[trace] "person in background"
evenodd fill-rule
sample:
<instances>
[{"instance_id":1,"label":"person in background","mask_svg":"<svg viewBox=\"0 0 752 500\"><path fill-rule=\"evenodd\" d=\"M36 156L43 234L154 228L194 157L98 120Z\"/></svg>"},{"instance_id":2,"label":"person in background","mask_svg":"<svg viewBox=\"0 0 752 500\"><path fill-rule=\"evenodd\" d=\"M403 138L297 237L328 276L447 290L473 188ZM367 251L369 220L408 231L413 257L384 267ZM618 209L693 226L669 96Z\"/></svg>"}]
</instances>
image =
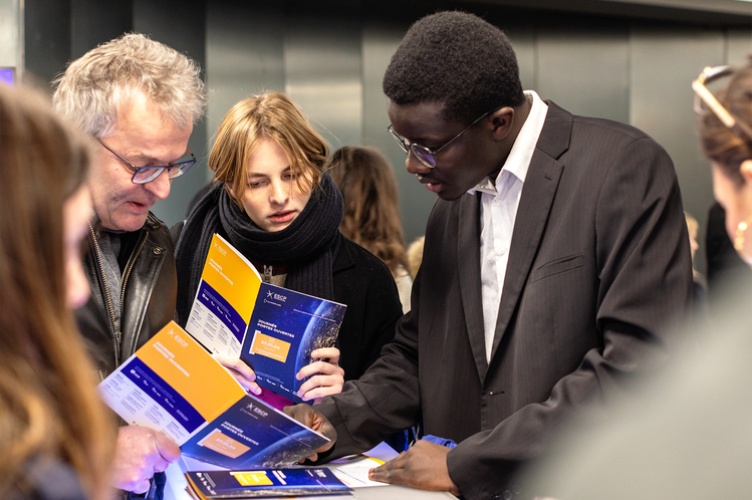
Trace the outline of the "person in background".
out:
<instances>
[{"instance_id":1,"label":"person in background","mask_svg":"<svg viewBox=\"0 0 752 500\"><path fill-rule=\"evenodd\" d=\"M752 279L752 269L746 265L734 248L733 243L726 230L725 211L719 203L715 201L708 212L705 236L705 242L707 289L708 303L711 308L722 299L727 288L741 275L746 275Z\"/></svg>"},{"instance_id":2,"label":"person in background","mask_svg":"<svg viewBox=\"0 0 752 500\"><path fill-rule=\"evenodd\" d=\"M394 326L402 311L395 284L386 265L370 253L341 234L339 229L343 214L342 198L331 178L324 170L329 160L328 145L288 97L278 92L268 92L239 101L228 111L218 129L209 159L209 167L215 173L212 187L196 205L181 228L173 228L174 234L179 234L176 251L179 281L178 315L182 324L187 323L213 233L220 234L253 263L266 281L294 290L345 304L347 308L338 337L338 347L317 349L311 354L315 361L301 369L297 377L307 379L298 392L304 400L314 402L326 395L340 392L345 379L356 379L377 358L381 349L394 336ZM254 394L261 394L261 390L254 381L249 388ZM240 361L239 370L246 365Z\"/></svg>"},{"instance_id":3,"label":"person in background","mask_svg":"<svg viewBox=\"0 0 752 500\"><path fill-rule=\"evenodd\" d=\"M410 310L410 294L413 280L406 267L407 263L403 232L398 207L398 184L391 165L384 155L374 148L359 146L345 146L335 151L332 156L330 173L344 200L344 215L340 228L343 235L351 239L371 252L387 264L396 282L404 313Z\"/></svg>"},{"instance_id":4,"label":"person in background","mask_svg":"<svg viewBox=\"0 0 752 500\"><path fill-rule=\"evenodd\" d=\"M693 283L693 304L696 311L705 309L707 305L707 285L704 277L695 267L695 256L696 252L699 247L698 239L699 223L695 217L685 211L685 216L689 237L692 261Z\"/></svg>"},{"instance_id":5,"label":"person in background","mask_svg":"<svg viewBox=\"0 0 752 500\"><path fill-rule=\"evenodd\" d=\"M414 281L416 278L422 262L423 251L425 238L424 236L419 236L408 246L407 251L408 270Z\"/></svg>"},{"instance_id":6,"label":"person in background","mask_svg":"<svg viewBox=\"0 0 752 500\"><path fill-rule=\"evenodd\" d=\"M683 317L691 303L691 258L678 181L669 155L653 139L631 126L603 119L575 116L532 91L523 91L514 49L503 31L473 14L442 11L419 20L410 27L388 65L383 81L391 133L406 156L406 170L438 198L427 223L422 267L413 286L412 310L399 321L394 339L366 373L314 408L296 405L286 411L336 439L317 452L321 460L361 452L378 443L386 433L421 422L426 436L400 456L369 472L372 480L461 494L466 499L510 498L528 495L513 478L522 465L545 454L561 425L592 406L607 406L631 381L665 359L670 339L664 332L667 324Z\"/></svg>"},{"instance_id":7,"label":"person in background","mask_svg":"<svg viewBox=\"0 0 752 500\"><path fill-rule=\"evenodd\" d=\"M194 125L204 112L206 92L197 63L170 47L139 34L127 34L93 49L69 64L65 72L56 80L53 101L56 110L97 142L95 157L87 184L91 194L95 216L89 228L85 270L92 292L91 300L76 311L79 327L89 344L101 377L105 377L174 317L177 283L171 235L166 225L149 211L152 206L169 195L173 179L185 173L197 160L187 145ZM112 475L113 483L119 489L150 498L161 494L164 482L163 470L180 455L178 445L163 434L140 426L120 426Z\"/></svg>"},{"instance_id":8,"label":"person in background","mask_svg":"<svg viewBox=\"0 0 752 500\"><path fill-rule=\"evenodd\" d=\"M116 426L96 393L95 370L77 330L71 309L85 302L89 294L89 288L81 267L80 245L86 234L91 211L89 194L85 184L92 146L86 138L56 116L45 98L31 90L0 85L0 238L0 433L0 498L7 500L35 499L46 500L107 500L111 498L109 476Z\"/></svg>"},{"instance_id":9,"label":"person in background","mask_svg":"<svg viewBox=\"0 0 752 500\"><path fill-rule=\"evenodd\" d=\"M725 282L725 294L715 305L712 326L693 323L682 326L700 343L686 346L688 350L667 367L661 375L640 386L640 391L609 412L571 429L548 460L527 472L526 483L539 498L590 500L665 499L700 500L710 498L748 498L752 492L752 476L748 473L752 459L752 427L749 422L752 404L748 386L752 375L752 331L749 312L752 283L749 273L742 273L734 280ZM726 213L726 232L743 262L752 266L752 244L749 223L752 219L752 60L742 67L718 66L705 68L693 84L696 95L695 108L700 114L698 133L703 152L711 164L714 196ZM720 85L722 89L714 93L709 89Z\"/></svg>"}]
</instances>

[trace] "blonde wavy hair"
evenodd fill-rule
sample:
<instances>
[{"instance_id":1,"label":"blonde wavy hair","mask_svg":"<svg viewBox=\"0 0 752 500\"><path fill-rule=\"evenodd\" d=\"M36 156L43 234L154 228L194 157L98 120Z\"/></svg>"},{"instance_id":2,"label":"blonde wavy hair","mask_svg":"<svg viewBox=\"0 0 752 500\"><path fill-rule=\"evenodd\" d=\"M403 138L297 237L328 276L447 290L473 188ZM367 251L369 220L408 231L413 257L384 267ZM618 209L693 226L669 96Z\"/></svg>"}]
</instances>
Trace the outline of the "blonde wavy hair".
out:
<instances>
[{"instance_id":1,"label":"blonde wavy hair","mask_svg":"<svg viewBox=\"0 0 752 500\"><path fill-rule=\"evenodd\" d=\"M83 185L91 156L89 139L59 119L46 99L28 90L0 86L0 163L3 177L0 183L0 318L0 481L0 498L9 498L14 490L23 489L27 483L25 474L31 462L41 457L51 457L69 465L76 472L89 499L110 499L109 477L116 427L100 400L96 388L95 369L89 358L66 299L63 208L65 201Z\"/></svg>"},{"instance_id":2,"label":"blonde wavy hair","mask_svg":"<svg viewBox=\"0 0 752 500\"><path fill-rule=\"evenodd\" d=\"M164 115L172 119L181 128L195 124L203 114L206 104L206 87L200 76L200 68L195 61L164 44L150 39L142 34L130 33L100 45L69 64L65 72L54 80L53 104L56 110L86 133L96 137L104 137L110 133L117 121L120 106L128 103L134 94L141 92L160 108Z\"/></svg>"},{"instance_id":3,"label":"blonde wavy hair","mask_svg":"<svg viewBox=\"0 0 752 500\"><path fill-rule=\"evenodd\" d=\"M247 186L247 162L254 149L260 141L272 139L281 147L290 162L290 167L301 190L305 192L310 191L319 184L323 170L328 161L329 147L326 141L315 129L289 97L279 92L268 92L247 98L238 102L227 112L218 128L208 160L209 167L215 174L214 179L224 183L233 199L238 205L242 206L241 200Z\"/></svg>"}]
</instances>

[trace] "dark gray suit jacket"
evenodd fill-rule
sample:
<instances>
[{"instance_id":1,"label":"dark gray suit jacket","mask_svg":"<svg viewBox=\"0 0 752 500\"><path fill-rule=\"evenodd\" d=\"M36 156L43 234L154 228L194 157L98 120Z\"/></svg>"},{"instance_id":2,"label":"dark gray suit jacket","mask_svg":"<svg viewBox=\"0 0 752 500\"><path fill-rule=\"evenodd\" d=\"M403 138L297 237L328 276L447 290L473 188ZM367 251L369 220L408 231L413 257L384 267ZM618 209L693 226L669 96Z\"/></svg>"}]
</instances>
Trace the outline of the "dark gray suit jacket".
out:
<instances>
[{"instance_id":1,"label":"dark gray suit jacket","mask_svg":"<svg viewBox=\"0 0 752 500\"><path fill-rule=\"evenodd\" d=\"M453 439L460 444L448 454L449 474L467 499L522 494L512 480L519 466L544 452L556 428L579 409L603 401L622 391L624 375L647 370L654 353L664 352L666 321L683 314L691 299L692 277L690 251L678 183L670 157L657 143L633 127L605 120L577 117L549 102L548 114L528 171L517 212L490 365L486 362L481 302L479 197L468 194L455 201L437 201L427 224L423 264L413 289L412 310L398 324L395 339L360 380L347 384L342 394L326 400L318 407L335 426L338 433L334 456L366 450L390 432L422 419L425 433Z\"/></svg>"}]
</instances>

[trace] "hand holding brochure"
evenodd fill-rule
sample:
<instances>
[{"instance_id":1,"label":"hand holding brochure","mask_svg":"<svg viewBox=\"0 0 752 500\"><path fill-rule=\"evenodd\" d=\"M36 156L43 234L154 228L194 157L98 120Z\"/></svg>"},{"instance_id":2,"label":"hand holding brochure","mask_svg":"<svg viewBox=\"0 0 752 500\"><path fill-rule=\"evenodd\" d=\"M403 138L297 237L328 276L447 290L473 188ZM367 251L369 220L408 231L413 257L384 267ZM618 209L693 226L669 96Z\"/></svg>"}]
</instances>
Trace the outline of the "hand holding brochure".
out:
<instances>
[{"instance_id":1,"label":"hand holding brochure","mask_svg":"<svg viewBox=\"0 0 752 500\"><path fill-rule=\"evenodd\" d=\"M346 309L345 305L291 290L264 282L255 267L222 237L214 234L202 273L202 277L186 327L187 331L210 351L234 357L239 357L253 368L260 386L295 402L303 402L296 393L304 381L294 378L298 371L311 362L310 354L314 349L334 346Z\"/></svg>"},{"instance_id":2,"label":"hand holding brochure","mask_svg":"<svg viewBox=\"0 0 752 500\"><path fill-rule=\"evenodd\" d=\"M344 484L328 468L285 468L277 469L222 471L190 471L185 473L191 488L202 500L214 500L301 496L312 495L343 495L351 493L352 489Z\"/></svg>"},{"instance_id":3,"label":"hand holding brochure","mask_svg":"<svg viewBox=\"0 0 752 500\"><path fill-rule=\"evenodd\" d=\"M288 416L249 394L217 360L176 323L170 322L100 384L99 389L104 401L125 421L161 431L178 443L184 455L224 467L236 469L254 467L268 468L295 463L311 454L329 440L325 437L306 427Z\"/></svg>"}]
</instances>

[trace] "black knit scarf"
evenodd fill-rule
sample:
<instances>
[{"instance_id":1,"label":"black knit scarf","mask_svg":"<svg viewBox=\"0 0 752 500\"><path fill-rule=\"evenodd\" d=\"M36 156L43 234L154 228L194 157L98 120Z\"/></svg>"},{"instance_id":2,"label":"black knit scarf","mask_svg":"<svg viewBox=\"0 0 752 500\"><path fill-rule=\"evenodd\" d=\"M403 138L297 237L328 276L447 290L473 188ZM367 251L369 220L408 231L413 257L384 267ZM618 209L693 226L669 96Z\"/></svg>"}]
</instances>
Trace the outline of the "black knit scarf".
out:
<instances>
[{"instance_id":1,"label":"black knit scarf","mask_svg":"<svg viewBox=\"0 0 752 500\"><path fill-rule=\"evenodd\" d=\"M285 287L312 295L328 299L333 299L333 274L332 267L342 238L339 228L343 215L343 203L341 195L329 175L324 173L319 184L314 190L304 209L288 227L279 232L268 232L258 227L232 199L222 183L214 185L195 206L188 216L176 246L176 254L178 277L178 315L180 323L184 325L187 321L199 283L212 235L217 232L224 237L247 258L255 263L286 266L287 272Z\"/></svg>"}]
</instances>

